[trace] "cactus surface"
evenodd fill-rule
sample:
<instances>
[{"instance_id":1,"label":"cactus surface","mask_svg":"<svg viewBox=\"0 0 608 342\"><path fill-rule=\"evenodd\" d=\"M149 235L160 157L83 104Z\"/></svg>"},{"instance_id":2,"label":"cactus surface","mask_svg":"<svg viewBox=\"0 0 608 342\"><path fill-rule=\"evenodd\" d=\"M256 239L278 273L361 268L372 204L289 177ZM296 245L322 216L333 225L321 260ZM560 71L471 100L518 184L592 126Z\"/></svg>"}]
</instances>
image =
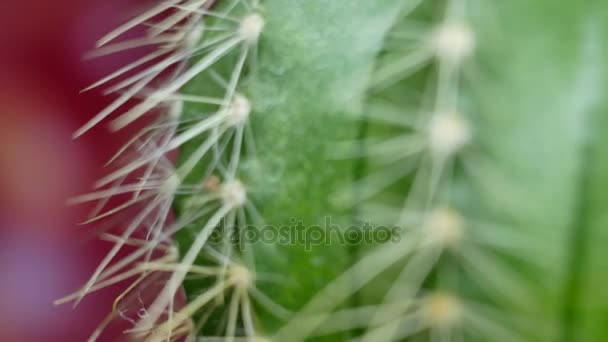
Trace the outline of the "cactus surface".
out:
<instances>
[{"instance_id":1,"label":"cactus surface","mask_svg":"<svg viewBox=\"0 0 608 342\"><path fill-rule=\"evenodd\" d=\"M133 286L118 299L115 306L129 305L129 298L145 292L151 278L163 283L128 332L146 341L173 341L181 337L243 341L604 341L608 333L601 317L608 307L602 244L606 240L604 184L608 186L608 142L601 130L608 125L604 98L608 77L605 68L606 5L592 1L376 0L262 0L163 0L99 41L98 55L145 45L154 47L146 56L91 86L115 94L118 100L74 135L106 122L112 130L130 129L132 123L143 119L148 124L111 161L112 170L96 184L95 192L76 198L75 202L101 201L90 222L116 217L131 222L125 232L103 236L116 244L84 287L65 300L76 299L116 281L133 280ZM137 26L148 26L145 36L132 41L122 36ZM125 199L116 208L104 210L105 202L120 195ZM174 305L183 288L188 299L186 306ZM102 324L90 339L95 341L103 329Z\"/></svg>"}]
</instances>

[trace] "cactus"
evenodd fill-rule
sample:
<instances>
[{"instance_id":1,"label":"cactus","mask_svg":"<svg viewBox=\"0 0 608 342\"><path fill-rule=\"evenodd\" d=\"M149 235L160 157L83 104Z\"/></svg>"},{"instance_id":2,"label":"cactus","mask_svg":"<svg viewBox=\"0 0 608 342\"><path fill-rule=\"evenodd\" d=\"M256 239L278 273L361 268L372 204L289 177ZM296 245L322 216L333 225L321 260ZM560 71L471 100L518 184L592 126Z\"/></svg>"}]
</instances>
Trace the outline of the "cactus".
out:
<instances>
[{"instance_id":1,"label":"cactus","mask_svg":"<svg viewBox=\"0 0 608 342\"><path fill-rule=\"evenodd\" d=\"M100 40L97 55L147 45L152 52L90 87L116 94L117 100L77 132L75 137L107 121L111 130L129 129L135 121L146 123L108 164L113 168L90 193L74 199L74 203L99 202L88 223L111 219L128 220L128 227L117 234L102 234L116 244L86 284L65 300L79 300L91 292L127 278L133 284L116 300L114 315L160 280L161 288L150 297L128 333L147 341L195 340L199 336L229 341L340 341L344 340L379 341L602 341L607 334L600 318L608 300L602 294L603 191L604 177L602 94L604 88L602 4L592 2L445 0L310 1L286 0L163 0ZM121 37L136 26L148 26L145 37L131 40ZM186 290L187 304L176 305L182 289ZM123 200L110 209L103 209L116 196ZM90 338L98 339L106 321Z\"/></svg>"}]
</instances>

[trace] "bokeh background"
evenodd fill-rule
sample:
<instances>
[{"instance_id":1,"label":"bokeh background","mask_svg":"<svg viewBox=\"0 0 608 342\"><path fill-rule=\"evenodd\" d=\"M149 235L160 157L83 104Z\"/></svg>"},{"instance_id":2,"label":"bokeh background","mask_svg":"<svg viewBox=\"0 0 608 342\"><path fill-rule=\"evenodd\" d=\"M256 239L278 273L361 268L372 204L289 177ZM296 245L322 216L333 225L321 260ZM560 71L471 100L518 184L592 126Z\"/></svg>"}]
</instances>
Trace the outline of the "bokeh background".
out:
<instances>
[{"instance_id":1,"label":"bokeh background","mask_svg":"<svg viewBox=\"0 0 608 342\"><path fill-rule=\"evenodd\" d=\"M95 40L127 18L146 2L139 0L30 0L0 1L0 148L0 341L30 341L61 342L84 341L110 310L114 296L121 290L121 284L88 297L74 310L71 304L55 307L52 302L78 288L89 277L109 246L94 238L89 227L76 224L87 215L85 207L70 207L65 204L68 197L88 191L93 181L103 173L103 163L124 139L119 135L111 135L104 129L97 129L76 140L71 140L71 133L112 100L96 92L78 94L81 89L134 57L139 52L128 52L90 61L83 60L83 55L93 48ZM123 328L119 322L110 328L101 341L119 341L125 337L119 333Z\"/></svg>"}]
</instances>

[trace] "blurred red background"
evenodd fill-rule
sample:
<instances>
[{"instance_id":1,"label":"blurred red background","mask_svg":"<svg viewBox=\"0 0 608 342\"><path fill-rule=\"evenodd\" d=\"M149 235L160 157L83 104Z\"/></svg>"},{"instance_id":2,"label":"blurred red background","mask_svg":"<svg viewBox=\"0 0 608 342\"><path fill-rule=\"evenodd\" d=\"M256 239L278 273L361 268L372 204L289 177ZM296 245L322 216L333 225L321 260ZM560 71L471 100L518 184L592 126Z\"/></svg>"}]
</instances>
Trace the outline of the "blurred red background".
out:
<instances>
[{"instance_id":1,"label":"blurred red background","mask_svg":"<svg viewBox=\"0 0 608 342\"><path fill-rule=\"evenodd\" d=\"M88 297L74 310L70 304L54 307L52 301L74 291L86 281L109 246L93 238L90 227L75 224L87 215L83 208L66 206L66 198L89 191L92 182L104 173L102 165L124 140L124 135L110 135L104 127L99 127L77 140L71 140L71 133L107 104L109 99L96 92L79 94L79 90L134 57L135 51L84 62L82 55L93 48L95 40L135 13L145 0L2 0L0 4L0 159L0 341L13 342L46 341L83 342L110 310L114 296L120 291L120 286L105 290ZM119 341L122 327L116 325L100 340Z\"/></svg>"}]
</instances>

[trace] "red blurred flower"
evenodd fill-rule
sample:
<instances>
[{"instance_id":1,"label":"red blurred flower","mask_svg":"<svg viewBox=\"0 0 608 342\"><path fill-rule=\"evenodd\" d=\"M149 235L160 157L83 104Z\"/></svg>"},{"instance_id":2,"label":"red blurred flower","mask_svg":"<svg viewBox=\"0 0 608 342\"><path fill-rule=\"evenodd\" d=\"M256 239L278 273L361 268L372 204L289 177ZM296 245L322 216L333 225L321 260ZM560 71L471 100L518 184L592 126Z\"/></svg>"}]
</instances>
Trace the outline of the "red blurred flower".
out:
<instances>
[{"instance_id":1,"label":"red blurred flower","mask_svg":"<svg viewBox=\"0 0 608 342\"><path fill-rule=\"evenodd\" d=\"M75 310L69 305L54 307L52 301L77 289L87 280L111 244L94 239L91 227L77 225L88 213L85 207L67 207L66 198L87 192L93 182L104 174L103 164L129 136L129 131L112 135L101 125L77 140L71 140L72 133L112 100L95 91L79 95L80 90L142 52L135 51L123 53L92 61L83 61L82 56L93 47L96 39L139 10L148 1L138 0L7 0L0 2L0 21L5 29L0 32L0 289L0 341L69 341L84 341L111 310L113 299L127 284L120 284L89 296ZM128 323L124 321L110 327L100 341L118 341Z\"/></svg>"}]
</instances>

